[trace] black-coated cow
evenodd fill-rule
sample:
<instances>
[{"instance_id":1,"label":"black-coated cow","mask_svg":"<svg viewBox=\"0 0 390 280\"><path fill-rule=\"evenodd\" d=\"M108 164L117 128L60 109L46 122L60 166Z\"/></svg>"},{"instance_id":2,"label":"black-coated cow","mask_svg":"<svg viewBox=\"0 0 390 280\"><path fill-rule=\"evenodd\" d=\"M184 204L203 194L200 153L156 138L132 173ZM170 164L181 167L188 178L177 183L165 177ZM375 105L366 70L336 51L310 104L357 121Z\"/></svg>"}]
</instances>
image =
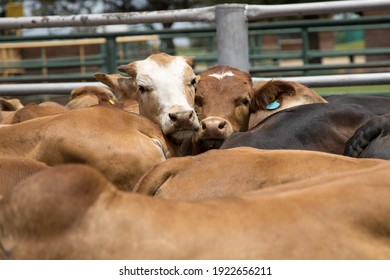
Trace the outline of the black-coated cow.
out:
<instances>
[{"instance_id":1,"label":"black-coated cow","mask_svg":"<svg viewBox=\"0 0 390 280\"><path fill-rule=\"evenodd\" d=\"M374 114L359 105L349 105L329 104L325 103L323 104L310 104L297 106L280 111L270 116L248 131L235 133L224 142L221 147L223 149L242 146L246 146L264 149L287 149L312 150L332 153L337 154L343 154L346 142L360 126L372 118Z\"/></svg>"},{"instance_id":2,"label":"black-coated cow","mask_svg":"<svg viewBox=\"0 0 390 280\"><path fill-rule=\"evenodd\" d=\"M381 116L378 116L370 120L358 129L357 130L347 143L345 148L344 155L353 157L368 158L373 158L390 159L390 114L386 114Z\"/></svg>"}]
</instances>

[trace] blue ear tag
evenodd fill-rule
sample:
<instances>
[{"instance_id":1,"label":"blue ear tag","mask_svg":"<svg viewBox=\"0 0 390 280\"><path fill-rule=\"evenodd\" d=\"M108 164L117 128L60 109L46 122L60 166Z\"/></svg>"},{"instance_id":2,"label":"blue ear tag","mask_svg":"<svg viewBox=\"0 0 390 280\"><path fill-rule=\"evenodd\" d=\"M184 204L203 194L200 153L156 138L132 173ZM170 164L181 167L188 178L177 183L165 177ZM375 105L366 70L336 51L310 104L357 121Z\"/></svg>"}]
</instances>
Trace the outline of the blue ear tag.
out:
<instances>
[{"instance_id":1,"label":"blue ear tag","mask_svg":"<svg viewBox=\"0 0 390 280\"><path fill-rule=\"evenodd\" d=\"M266 106L267 111L268 110L272 110L277 109L280 105L280 103L276 100Z\"/></svg>"}]
</instances>

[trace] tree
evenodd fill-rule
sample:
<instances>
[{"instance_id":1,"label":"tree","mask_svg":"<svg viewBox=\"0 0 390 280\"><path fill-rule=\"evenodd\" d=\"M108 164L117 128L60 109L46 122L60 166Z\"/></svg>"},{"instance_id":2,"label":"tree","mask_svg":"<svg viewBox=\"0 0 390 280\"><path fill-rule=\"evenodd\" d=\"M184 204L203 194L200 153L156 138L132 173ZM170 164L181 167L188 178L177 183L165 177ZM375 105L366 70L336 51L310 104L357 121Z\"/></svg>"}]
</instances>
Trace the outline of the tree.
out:
<instances>
[{"instance_id":1,"label":"tree","mask_svg":"<svg viewBox=\"0 0 390 280\"><path fill-rule=\"evenodd\" d=\"M330 1L328 0L102 0L98 1L88 0L69 0L65 1L61 0L25 0L33 3L31 4L33 15L53 15L57 14L62 15L86 13L99 12L124 12L147 11L170 10L210 6L218 4L229 3L255 4L260 5L301 3ZM168 49L171 50L171 54L175 54L175 47L172 39L166 39L165 43ZM97 2L101 4L102 10L100 11L92 11L97 6ZM163 23L163 27L167 29L171 28L173 23ZM0 0L0 3L9 2L5 0Z\"/></svg>"}]
</instances>

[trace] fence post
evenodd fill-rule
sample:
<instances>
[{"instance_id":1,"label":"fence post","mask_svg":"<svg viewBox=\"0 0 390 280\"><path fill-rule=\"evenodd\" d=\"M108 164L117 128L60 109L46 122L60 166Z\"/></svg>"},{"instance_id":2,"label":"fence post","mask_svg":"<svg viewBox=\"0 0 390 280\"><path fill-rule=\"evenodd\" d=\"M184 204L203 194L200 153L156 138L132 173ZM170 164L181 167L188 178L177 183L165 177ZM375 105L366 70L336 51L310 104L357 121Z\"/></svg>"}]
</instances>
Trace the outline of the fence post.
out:
<instances>
[{"instance_id":1,"label":"fence post","mask_svg":"<svg viewBox=\"0 0 390 280\"><path fill-rule=\"evenodd\" d=\"M114 36L109 36L107 37L106 46L106 51L105 49L106 55L105 59L106 63L106 68L108 73L115 73L117 72L116 67L117 69L117 47Z\"/></svg>"},{"instance_id":2,"label":"fence post","mask_svg":"<svg viewBox=\"0 0 390 280\"><path fill-rule=\"evenodd\" d=\"M217 40L218 64L228 65L244 71L249 71L249 62L248 39L248 25L246 17L246 4L222 4L220 5L216 5L216 26Z\"/></svg>"}]
</instances>

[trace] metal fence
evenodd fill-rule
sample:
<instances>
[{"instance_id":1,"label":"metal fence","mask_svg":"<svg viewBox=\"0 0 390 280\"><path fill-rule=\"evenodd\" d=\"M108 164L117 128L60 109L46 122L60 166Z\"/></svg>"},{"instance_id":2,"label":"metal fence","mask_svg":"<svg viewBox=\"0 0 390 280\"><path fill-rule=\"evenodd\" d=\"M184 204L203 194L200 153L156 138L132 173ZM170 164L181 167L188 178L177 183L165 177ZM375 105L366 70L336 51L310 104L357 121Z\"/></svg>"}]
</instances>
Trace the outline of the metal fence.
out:
<instances>
[{"instance_id":1,"label":"metal fence","mask_svg":"<svg viewBox=\"0 0 390 280\"><path fill-rule=\"evenodd\" d=\"M249 71L248 30L248 22L261 20L266 18L287 16L332 14L343 12L356 12L374 10L390 9L390 0L360 1L337 1L282 5L261 5L225 4L202 8L166 11L119 13L86 15L4 18L0 18L0 29L48 27L83 26L91 26L121 24L131 24L165 22L212 22L216 23L217 51L217 63L230 65L246 71ZM328 77L320 76L292 77L288 78L310 86L358 85L367 84L390 84L390 77L388 73L376 73L374 74L358 74L345 76L341 75ZM37 94L33 88L41 93L62 94L71 87L78 86L86 83L77 83L63 84L35 84L13 85L0 85L0 95ZM254 81L262 79L254 77Z\"/></svg>"}]
</instances>

